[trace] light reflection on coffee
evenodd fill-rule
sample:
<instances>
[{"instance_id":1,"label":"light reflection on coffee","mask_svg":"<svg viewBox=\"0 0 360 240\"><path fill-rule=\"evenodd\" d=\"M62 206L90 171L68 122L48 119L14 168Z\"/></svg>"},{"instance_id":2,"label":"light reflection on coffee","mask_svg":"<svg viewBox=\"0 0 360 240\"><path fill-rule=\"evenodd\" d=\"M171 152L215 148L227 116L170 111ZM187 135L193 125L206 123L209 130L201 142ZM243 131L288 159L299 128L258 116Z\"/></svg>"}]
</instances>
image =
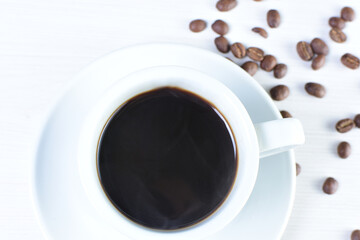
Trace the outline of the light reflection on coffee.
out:
<instances>
[{"instance_id":1,"label":"light reflection on coffee","mask_svg":"<svg viewBox=\"0 0 360 240\"><path fill-rule=\"evenodd\" d=\"M202 221L216 211L226 198L232 188L237 170L237 160L236 145L231 130L226 121L212 104L194 94L181 89L167 87L150 91L134 97L121 106L113 115L108 122L101 135L98 150L98 172L102 186L108 198L121 213L133 221L146 227L161 230L176 230L191 226Z\"/></svg>"}]
</instances>

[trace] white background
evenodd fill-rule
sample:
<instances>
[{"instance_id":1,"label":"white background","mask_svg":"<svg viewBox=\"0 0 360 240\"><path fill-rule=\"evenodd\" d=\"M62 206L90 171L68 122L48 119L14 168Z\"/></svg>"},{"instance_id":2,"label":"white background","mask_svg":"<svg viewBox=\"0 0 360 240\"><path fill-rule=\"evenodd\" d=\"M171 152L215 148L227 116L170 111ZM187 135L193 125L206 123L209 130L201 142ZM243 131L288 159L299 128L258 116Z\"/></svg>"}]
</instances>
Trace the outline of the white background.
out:
<instances>
[{"instance_id":1,"label":"white background","mask_svg":"<svg viewBox=\"0 0 360 240\"><path fill-rule=\"evenodd\" d=\"M342 118L351 117L360 112L360 70L352 71L342 66L339 59L347 51L360 57L360 0L266 0L259 2L248 0L239 0L239 6L231 12L221 13L214 8L216 0L50 0L0 0L0 240L44 239L33 213L29 192L28 179L34 140L40 129L42 120L53 102L78 71L96 58L116 49L139 43L156 42L172 42L188 44L216 51L212 40L217 36L210 29L198 34L188 31L188 23L195 18L207 19L209 25L218 18L226 20L231 26L228 40L241 42L248 46L257 46L274 55L289 66L289 74L283 80L275 80L270 73L258 72L254 77L266 90L279 83L288 85L292 91L289 98L277 104L280 109L286 109L303 122L307 139L306 145L296 150L296 157L303 170L298 179L295 206L283 240L313 240L322 239L341 240L350 239L350 231L360 227L360 130L356 129L347 134L339 134L334 129L335 122ZM311 41L315 37L322 37L329 45L330 51L325 68L315 72L309 67L310 63L301 61L295 51L295 44L301 40ZM338 16L343 5L353 6L359 15L354 22L348 23L345 31L349 40L343 44L334 43L328 38L329 27L326 22L330 16ZM310 81L320 82L327 87L327 96L323 99L316 99L304 93L304 84ZM330 197L321 192L322 183L328 175L338 179L340 186L338 192ZM272 8L278 9L282 16L282 25L277 29L269 29L266 24L266 12ZM336 156L336 145L343 140L349 141L353 147L353 153L349 159L343 160ZM265 27L269 33L269 39L264 39L252 32L251 28L256 26Z\"/></svg>"}]
</instances>

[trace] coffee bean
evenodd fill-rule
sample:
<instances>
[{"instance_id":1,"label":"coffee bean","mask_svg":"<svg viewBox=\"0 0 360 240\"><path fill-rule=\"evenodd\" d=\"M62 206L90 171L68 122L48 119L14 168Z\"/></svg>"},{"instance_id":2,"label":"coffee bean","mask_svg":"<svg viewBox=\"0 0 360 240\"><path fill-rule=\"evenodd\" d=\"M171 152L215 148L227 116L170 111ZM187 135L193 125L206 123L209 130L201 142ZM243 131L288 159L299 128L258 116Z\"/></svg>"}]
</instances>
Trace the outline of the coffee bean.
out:
<instances>
[{"instance_id":1,"label":"coffee bean","mask_svg":"<svg viewBox=\"0 0 360 240\"><path fill-rule=\"evenodd\" d=\"M240 43L237 42L231 45L231 51L236 58L244 58L246 55L246 49L244 45Z\"/></svg>"},{"instance_id":2,"label":"coffee bean","mask_svg":"<svg viewBox=\"0 0 360 240\"><path fill-rule=\"evenodd\" d=\"M189 25L190 30L193 32L200 32L204 30L206 28L207 24L204 20L198 19L191 21Z\"/></svg>"},{"instance_id":3,"label":"coffee bean","mask_svg":"<svg viewBox=\"0 0 360 240\"><path fill-rule=\"evenodd\" d=\"M229 29L229 27L227 23L221 20L216 20L212 25L212 27L213 31L219 34L220 35L224 35L228 33Z\"/></svg>"},{"instance_id":4,"label":"coffee bean","mask_svg":"<svg viewBox=\"0 0 360 240\"><path fill-rule=\"evenodd\" d=\"M329 53L329 49L326 43L322 40L318 38L316 38L312 40L310 44L314 53L318 54L322 54L327 55Z\"/></svg>"},{"instance_id":5,"label":"coffee bean","mask_svg":"<svg viewBox=\"0 0 360 240\"><path fill-rule=\"evenodd\" d=\"M305 85L305 89L308 94L318 98L323 98L325 96L326 92L326 91L325 87L320 84L311 82L310 82Z\"/></svg>"},{"instance_id":6,"label":"coffee bean","mask_svg":"<svg viewBox=\"0 0 360 240\"><path fill-rule=\"evenodd\" d=\"M351 69L358 69L360 65L360 59L353 55L349 53L344 54L341 58L341 62L347 67Z\"/></svg>"},{"instance_id":7,"label":"coffee bean","mask_svg":"<svg viewBox=\"0 0 360 240\"><path fill-rule=\"evenodd\" d=\"M348 118L349 119L345 119L338 121L335 127L338 132L340 133L344 133L350 131L353 127L354 129L355 124L353 120Z\"/></svg>"},{"instance_id":8,"label":"coffee bean","mask_svg":"<svg viewBox=\"0 0 360 240\"><path fill-rule=\"evenodd\" d=\"M292 115L287 111L284 110L280 111L280 112L283 118L292 118Z\"/></svg>"},{"instance_id":9,"label":"coffee bean","mask_svg":"<svg viewBox=\"0 0 360 240\"><path fill-rule=\"evenodd\" d=\"M310 44L304 41L299 41L296 47L296 48L299 55L301 59L303 59L305 61L309 61L313 58L314 54Z\"/></svg>"},{"instance_id":10,"label":"coffee bean","mask_svg":"<svg viewBox=\"0 0 360 240\"><path fill-rule=\"evenodd\" d=\"M258 64L254 62L250 61L248 61L241 65L242 68L252 76L254 76L256 73L258 69Z\"/></svg>"},{"instance_id":11,"label":"coffee bean","mask_svg":"<svg viewBox=\"0 0 360 240\"><path fill-rule=\"evenodd\" d=\"M228 53L230 50L230 46L228 41L225 37L221 36L215 39L215 44L218 50L223 53Z\"/></svg>"},{"instance_id":12,"label":"coffee bean","mask_svg":"<svg viewBox=\"0 0 360 240\"><path fill-rule=\"evenodd\" d=\"M264 58L264 51L259 48L253 47L251 47L247 49L247 56L253 60L256 61L262 61Z\"/></svg>"},{"instance_id":13,"label":"coffee bean","mask_svg":"<svg viewBox=\"0 0 360 240\"><path fill-rule=\"evenodd\" d=\"M325 55L321 54L319 55L317 55L313 60L312 64L312 68L313 70L317 70L324 66L325 62Z\"/></svg>"},{"instance_id":14,"label":"coffee bean","mask_svg":"<svg viewBox=\"0 0 360 240\"><path fill-rule=\"evenodd\" d=\"M237 1L235 0L219 0L216 5L216 7L219 11L224 12L229 11L236 7L237 5Z\"/></svg>"},{"instance_id":15,"label":"coffee bean","mask_svg":"<svg viewBox=\"0 0 360 240\"><path fill-rule=\"evenodd\" d=\"M331 39L336 42L341 43L345 42L347 39L347 37L343 31L342 33L342 30L338 28L333 28L331 29L329 34Z\"/></svg>"},{"instance_id":16,"label":"coffee bean","mask_svg":"<svg viewBox=\"0 0 360 240\"><path fill-rule=\"evenodd\" d=\"M355 12L352 8L348 7L344 7L341 11L341 18L346 21L353 21L355 18Z\"/></svg>"},{"instance_id":17,"label":"coffee bean","mask_svg":"<svg viewBox=\"0 0 360 240\"><path fill-rule=\"evenodd\" d=\"M277 64L274 69L274 76L275 78L280 79L284 77L287 73L287 65L283 64Z\"/></svg>"},{"instance_id":18,"label":"coffee bean","mask_svg":"<svg viewBox=\"0 0 360 240\"><path fill-rule=\"evenodd\" d=\"M356 127L360 128L360 114L357 114L354 119L354 124L355 122Z\"/></svg>"},{"instance_id":19,"label":"coffee bean","mask_svg":"<svg viewBox=\"0 0 360 240\"><path fill-rule=\"evenodd\" d=\"M296 164L296 176L298 176L301 172L301 167L297 162Z\"/></svg>"},{"instance_id":20,"label":"coffee bean","mask_svg":"<svg viewBox=\"0 0 360 240\"><path fill-rule=\"evenodd\" d=\"M261 36L265 38L268 38L268 34L266 30L262 28L258 27L255 27L251 30L256 33L257 33Z\"/></svg>"},{"instance_id":21,"label":"coffee bean","mask_svg":"<svg viewBox=\"0 0 360 240\"><path fill-rule=\"evenodd\" d=\"M338 146L337 150L339 157L345 159L349 157L351 153L351 147L349 143L347 142L341 142Z\"/></svg>"},{"instance_id":22,"label":"coffee bean","mask_svg":"<svg viewBox=\"0 0 360 240\"><path fill-rule=\"evenodd\" d=\"M333 28L344 29L346 24L346 23L342 18L336 17L331 17L329 20L329 25Z\"/></svg>"},{"instance_id":23,"label":"coffee bean","mask_svg":"<svg viewBox=\"0 0 360 240\"><path fill-rule=\"evenodd\" d=\"M329 194L333 194L337 191L338 187L338 181L331 177L330 177L326 179L323 185L323 189L324 193Z\"/></svg>"},{"instance_id":24,"label":"coffee bean","mask_svg":"<svg viewBox=\"0 0 360 240\"><path fill-rule=\"evenodd\" d=\"M260 66L262 69L268 72L272 71L275 67L277 65L277 61L275 57L271 55L266 55L262 61L261 60Z\"/></svg>"},{"instance_id":25,"label":"coffee bean","mask_svg":"<svg viewBox=\"0 0 360 240\"><path fill-rule=\"evenodd\" d=\"M354 230L351 235L351 240L360 240L360 230Z\"/></svg>"},{"instance_id":26,"label":"coffee bean","mask_svg":"<svg viewBox=\"0 0 360 240\"><path fill-rule=\"evenodd\" d=\"M285 99L289 96L290 92L289 88L287 86L283 85L279 85L274 87L270 90L270 95L272 99L277 101L281 101Z\"/></svg>"},{"instance_id":27,"label":"coffee bean","mask_svg":"<svg viewBox=\"0 0 360 240\"><path fill-rule=\"evenodd\" d=\"M279 12L276 10L269 10L267 14L267 19L268 25L272 28L276 28L280 25L281 19Z\"/></svg>"}]
</instances>

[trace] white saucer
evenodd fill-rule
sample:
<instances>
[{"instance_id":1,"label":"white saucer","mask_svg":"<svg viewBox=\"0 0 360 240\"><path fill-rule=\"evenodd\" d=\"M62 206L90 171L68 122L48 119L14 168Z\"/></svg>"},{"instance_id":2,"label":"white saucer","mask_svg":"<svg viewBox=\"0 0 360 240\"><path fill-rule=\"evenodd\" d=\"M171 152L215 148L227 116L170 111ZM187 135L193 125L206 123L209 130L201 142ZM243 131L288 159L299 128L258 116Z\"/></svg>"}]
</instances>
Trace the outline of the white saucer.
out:
<instances>
[{"instance_id":1,"label":"white saucer","mask_svg":"<svg viewBox=\"0 0 360 240\"><path fill-rule=\"evenodd\" d=\"M231 89L243 103L254 123L281 118L279 111L261 86L238 66L221 56L204 50L182 45L164 44L152 44L132 47L116 51L92 63L77 76L73 84L53 109L40 137L33 170L32 187L35 208L44 231L48 238L57 240L76 239L96 240L100 239L115 240L125 240L130 239L104 223L87 198L80 182L76 157L79 131L87 111L104 91L116 81L125 76L138 70L154 66L171 65L188 67L205 73L221 81ZM280 239L285 228L292 209L295 191L295 160L293 152L289 151L272 157L261 159L258 177L253 193L244 208L231 224L207 240L267 239L272 240Z\"/></svg>"}]
</instances>

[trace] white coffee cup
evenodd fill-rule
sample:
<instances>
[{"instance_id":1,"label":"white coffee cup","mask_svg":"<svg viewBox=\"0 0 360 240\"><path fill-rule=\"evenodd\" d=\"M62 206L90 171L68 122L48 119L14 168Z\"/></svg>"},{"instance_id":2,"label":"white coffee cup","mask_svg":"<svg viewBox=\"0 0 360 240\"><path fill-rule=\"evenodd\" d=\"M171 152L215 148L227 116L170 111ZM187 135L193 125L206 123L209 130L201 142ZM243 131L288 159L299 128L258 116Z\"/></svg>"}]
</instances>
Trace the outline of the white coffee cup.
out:
<instances>
[{"instance_id":1,"label":"white coffee cup","mask_svg":"<svg viewBox=\"0 0 360 240\"><path fill-rule=\"evenodd\" d=\"M105 92L94 107L90 110L83 127L79 143L78 154L80 176L84 188L89 199L104 221L131 239L138 240L199 240L211 235L222 229L238 215L250 196L257 177L259 158L286 151L304 143L305 139L302 125L297 119L289 118L254 124L251 120L245 108L235 94L220 82L202 73L189 68L173 66L163 66L142 70L129 75L121 79ZM226 119L232 130L236 143L238 159L238 169L232 190L221 206L210 216L199 223L185 229L172 231L159 231L143 227L124 216L112 205L102 188L98 175L97 166L97 149L100 136L109 118L119 106L140 93L167 86L177 87L194 93L212 103Z\"/></svg>"}]
</instances>

